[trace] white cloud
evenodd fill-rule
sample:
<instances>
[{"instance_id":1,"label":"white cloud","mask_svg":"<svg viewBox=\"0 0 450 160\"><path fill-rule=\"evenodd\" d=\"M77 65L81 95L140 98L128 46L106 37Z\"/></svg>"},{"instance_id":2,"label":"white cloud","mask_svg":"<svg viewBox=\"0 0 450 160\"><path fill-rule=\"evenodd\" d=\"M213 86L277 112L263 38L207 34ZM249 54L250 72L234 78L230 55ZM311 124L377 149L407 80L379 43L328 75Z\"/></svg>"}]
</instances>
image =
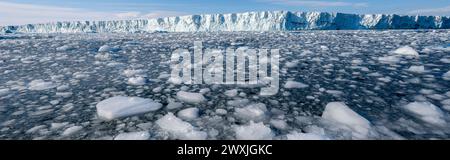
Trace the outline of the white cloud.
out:
<instances>
[{"instance_id":1,"label":"white cloud","mask_svg":"<svg viewBox=\"0 0 450 160\"><path fill-rule=\"evenodd\" d=\"M439 8L423 9L416 10L408 12L410 14L428 15L441 15L450 16L450 6L446 6L446 7Z\"/></svg>"},{"instance_id":2,"label":"white cloud","mask_svg":"<svg viewBox=\"0 0 450 160\"><path fill-rule=\"evenodd\" d=\"M262 1L271 3L276 4L286 5L295 6L299 6L318 7L344 7L348 6L353 7L368 7L368 4L366 3L357 3L338 1L331 1L311 0L262 0Z\"/></svg>"},{"instance_id":3,"label":"white cloud","mask_svg":"<svg viewBox=\"0 0 450 160\"><path fill-rule=\"evenodd\" d=\"M0 26L7 25L18 25L25 24L42 23L58 21L71 21L94 20L106 20L129 19L150 18L172 16L178 15L182 15L184 13L169 11L155 11L147 13L133 12L135 11L127 12L104 12L94 11L78 8L70 8L50 6L28 4L7 2L0 2ZM146 16L148 15L152 15L152 17Z\"/></svg>"}]
</instances>

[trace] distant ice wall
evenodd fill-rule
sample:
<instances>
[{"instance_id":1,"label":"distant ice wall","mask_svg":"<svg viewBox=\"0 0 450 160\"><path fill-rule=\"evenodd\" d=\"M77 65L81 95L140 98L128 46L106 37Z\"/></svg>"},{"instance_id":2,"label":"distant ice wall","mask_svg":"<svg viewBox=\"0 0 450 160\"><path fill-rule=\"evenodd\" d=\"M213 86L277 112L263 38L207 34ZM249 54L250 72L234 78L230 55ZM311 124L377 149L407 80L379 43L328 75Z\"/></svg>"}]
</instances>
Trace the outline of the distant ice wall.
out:
<instances>
[{"instance_id":1,"label":"distant ice wall","mask_svg":"<svg viewBox=\"0 0 450 160\"><path fill-rule=\"evenodd\" d=\"M12 33L16 32L25 33L115 33L126 33L162 31L173 32L223 31L284 31L307 30L340 30L373 29L450 29L450 17L438 16L403 16L392 14L387 15L383 14L367 14L363 15L338 13L316 12L301 12L279 11L266 11L264 12L252 12L225 14L207 14L159 18L143 20L94 21L59 22L42 24L33 24L17 26L12 26L0 27L0 33Z\"/></svg>"}]
</instances>

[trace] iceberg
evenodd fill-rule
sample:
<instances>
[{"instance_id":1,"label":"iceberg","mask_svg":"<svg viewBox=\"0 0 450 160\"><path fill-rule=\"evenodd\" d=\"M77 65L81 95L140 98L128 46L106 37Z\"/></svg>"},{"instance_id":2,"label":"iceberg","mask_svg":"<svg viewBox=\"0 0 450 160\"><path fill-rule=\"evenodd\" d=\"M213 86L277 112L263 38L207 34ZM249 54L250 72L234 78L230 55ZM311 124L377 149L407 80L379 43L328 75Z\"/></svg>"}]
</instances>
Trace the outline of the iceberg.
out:
<instances>
[{"instance_id":1,"label":"iceberg","mask_svg":"<svg viewBox=\"0 0 450 160\"><path fill-rule=\"evenodd\" d=\"M355 14L339 13L317 12L267 11L260 12L252 12L221 14L210 14L192 15L149 19L133 20L95 21L87 21L57 22L41 24L32 24L16 26L8 26L0 27L0 33L129 33L152 32L205 32L228 31L286 31L309 30L348 30L371 29L450 29L450 17L444 16L422 16L418 15L414 16L408 15L384 14Z\"/></svg>"}]
</instances>

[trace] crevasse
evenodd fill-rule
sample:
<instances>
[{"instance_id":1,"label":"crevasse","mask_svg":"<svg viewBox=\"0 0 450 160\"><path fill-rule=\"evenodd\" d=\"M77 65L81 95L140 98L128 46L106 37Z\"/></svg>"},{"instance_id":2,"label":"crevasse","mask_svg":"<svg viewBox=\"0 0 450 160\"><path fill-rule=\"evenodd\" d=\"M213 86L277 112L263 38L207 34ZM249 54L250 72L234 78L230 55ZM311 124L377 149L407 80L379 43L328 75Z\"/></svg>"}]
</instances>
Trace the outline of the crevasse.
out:
<instances>
[{"instance_id":1,"label":"crevasse","mask_svg":"<svg viewBox=\"0 0 450 160\"><path fill-rule=\"evenodd\" d=\"M262 12L253 12L222 14L209 14L182 16L137 20L97 21L88 21L58 22L42 24L32 24L16 26L8 26L0 27L0 33L100 33L125 33L148 32L162 31L173 32L223 31L284 31L307 30L345 30L368 29L450 29L450 17L440 16L406 16L391 14L365 14L363 15L355 14L317 12L301 12L279 11L266 11Z\"/></svg>"}]
</instances>

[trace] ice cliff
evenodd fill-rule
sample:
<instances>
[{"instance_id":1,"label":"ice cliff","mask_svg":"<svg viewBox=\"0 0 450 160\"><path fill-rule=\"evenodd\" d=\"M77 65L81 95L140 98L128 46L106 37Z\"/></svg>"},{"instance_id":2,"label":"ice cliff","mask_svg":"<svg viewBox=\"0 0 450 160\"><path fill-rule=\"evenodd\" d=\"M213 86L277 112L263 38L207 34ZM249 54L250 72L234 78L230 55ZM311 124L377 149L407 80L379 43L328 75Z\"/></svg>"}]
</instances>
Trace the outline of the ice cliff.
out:
<instances>
[{"instance_id":1,"label":"ice cliff","mask_svg":"<svg viewBox=\"0 0 450 160\"><path fill-rule=\"evenodd\" d=\"M450 29L450 17L440 16L406 16L391 14L367 14L363 15L339 13L315 12L266 11L264 12L253 12L222 14L209 14L182 16L139 20L98 21L88 21L60 22L41 24L33 24L17 26L8 26L0 27L0 33L84 33L137 32L152 32L156 31L179 32L218 31L284 31L307 30L344 30L367 29Z\"/></svg>"}]
</instances>

